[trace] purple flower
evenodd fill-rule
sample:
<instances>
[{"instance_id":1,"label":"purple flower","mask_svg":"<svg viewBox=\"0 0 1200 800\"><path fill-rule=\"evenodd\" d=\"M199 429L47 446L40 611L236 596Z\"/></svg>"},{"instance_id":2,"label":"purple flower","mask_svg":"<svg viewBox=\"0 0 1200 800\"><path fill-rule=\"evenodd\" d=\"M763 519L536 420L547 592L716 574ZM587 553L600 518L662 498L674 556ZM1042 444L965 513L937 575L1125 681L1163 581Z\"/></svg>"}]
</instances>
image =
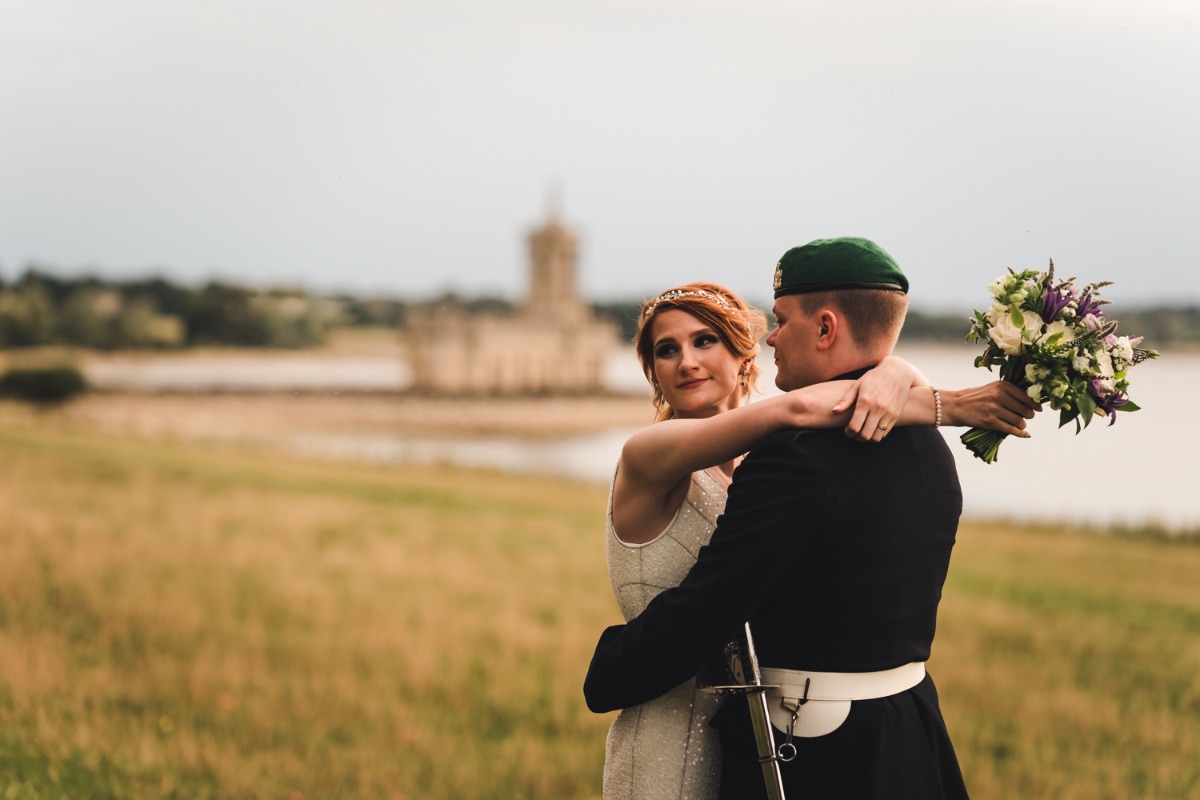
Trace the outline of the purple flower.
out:
<instances>
[{"instance_id":1,"label":"purple flower","mask_svg":"<svg viewBox=\"0 0 1200 800\"><path fill-rule=\"evenodd\" d=\"M1096 399L1096 406L1105 412L1110 418L1109 427L1116 422L1116 410L1130 403L1126 392L1113 392L1109 394L1102 394L1099 386L1100 380L1089 380L1090 394Z\"/></svg>"},{"instance_id":2,"label":"purple flower","mask_svg":"<svg viewBox=\"0 0 1200 800\"><path fill-rule=\"evenodd\" d=\"M1100 317L1105 316L1101 310L1102 303L1098 301L1090 294L1083 294L1079 299L1077 311L1079 317L1086 320L1089 317Z\"/></svg>"},{"instance_id":3,"label":"purple flower","mask_svg":"<svg viewBox=\"0 0 1200 800\"><path fill-rule=\"evenodd\" d=\"M1048 323L1054 320L1062 309L1066 308L1075 298L1069 290L1074 287L1067 286L1062 289L1051 287L1045 292L1043 307L1041 314L1044 323Z\"/></svg>"}]
</instances>

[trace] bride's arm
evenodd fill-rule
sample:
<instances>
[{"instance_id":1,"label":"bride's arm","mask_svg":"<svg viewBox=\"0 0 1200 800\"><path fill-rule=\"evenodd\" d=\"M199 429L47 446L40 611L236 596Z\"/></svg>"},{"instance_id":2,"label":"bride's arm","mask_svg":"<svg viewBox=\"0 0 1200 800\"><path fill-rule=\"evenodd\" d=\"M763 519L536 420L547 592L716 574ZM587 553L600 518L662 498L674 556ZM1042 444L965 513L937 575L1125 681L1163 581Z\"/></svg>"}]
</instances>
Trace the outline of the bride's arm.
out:
<instances>
[{"instance_id":1,"label":"bride's arm","mask_svg":"<svg viewBox=\"0 0 1200 800\"><path fill-rule=\"evenodd\" d=\"M742 454L768 434L790 427L834 428L843 426L847 436L862 441L880 441L896 425L933 425L937 420L937 397L921 372L899 357L889 357L856 381L836 381L817 384L722 413L710 418L667 420L640 430L624 444L620 463L627 476L646 487L670 487L693 471L724 463ZM1006 381L994 381L986 385L959 390L939 389L942 426L980 427L1027 439L1026 421L1042 408L1021 390Z\"/></svg>"},{"instance_id":2,"label":"bride's arm","mask_svg":"<svg viewBox=\"0 0 1200 800\"><path fill-rule=\"evenodd\" d=\"M817 384L763 400L703 419L674 419L656 423L634 434L624 445L620 460L626 479L648 490L673 486L683 477L697 470L724 463L746 452L751 446L775 431L791 427L820 428L840 427L861 416L863 427L899 417L911 387L927 385L923 375L902 359L890 356L857 381L837 381ZM927 424L932 424L933 412L929 410Z\"/></svg>"},{"instance_id":3,"label":"bride's arm","mask_svg":"<svg viewBox=\"0 0 1200 800\"><path fill-rule=\"evenodd\" d=\"M1008 382L997 380L981 386L957 390L932 388L918 370L913 369L917 377L911 387L919 390L907 393L899 415L888 415L886 409L893 407L886 399L880 399L877 394L890 388L881 382L870 383L864 378L851 384L834 408L835 413L850 410L853 414L845 429L847 436L862 441L882 441L891 427L914 425L936 425L986 428L1022 438L1029 438L1025 422L1043 408L1019 388Z\"/></svg>"},{"instance_id":4,"label":"bride's arm","mask_svg":"<svg viewBox=\"0 0 1200 800\"><path fill-rule=\"evenodd\" d=\"M985 428L1022 438L1030 438L1025 421L1041 410L1041 406L1029 398L1025 391L1006 381L997 380L985 385L958 390L946 389L911 392L898 421L898 425L931 425L937 418L938 395L940 395L941 415L940 424L946 426L960 426Z\"/></svg>"}]
</instances>

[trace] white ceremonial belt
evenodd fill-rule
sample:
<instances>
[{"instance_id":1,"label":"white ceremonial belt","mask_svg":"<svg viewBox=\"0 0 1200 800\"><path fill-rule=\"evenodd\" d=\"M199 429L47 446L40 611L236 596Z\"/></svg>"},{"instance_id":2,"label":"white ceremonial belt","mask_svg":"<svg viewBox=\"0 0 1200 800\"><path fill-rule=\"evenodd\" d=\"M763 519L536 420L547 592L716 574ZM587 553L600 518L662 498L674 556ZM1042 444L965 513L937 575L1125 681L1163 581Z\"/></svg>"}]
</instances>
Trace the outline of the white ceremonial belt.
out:
<instances>
[{"instance_id":1,"label":"white ceremonial belt","mask_svg":"<svg viewBox=\"0 0 1200 800\"><path fill-rule=\"evenodd\" d=\"M763 684L776 685L781 689L771 691L787 698L804 698L807 683L807 700L860 700L881 698L905 691L919 684L926 674L924 662L913 662L890 670L856 673L840 673L820 672L762 667Z\"/></svg>"},{"instance_id":2,"label":"white ceremonial belt","mask_svg":"<svg viewBox=\"0 0 1200 800\"><path fill-rule=\"evenodd\" d=\"M852 701L882 698L901 693L921 683L926 674L924 662L914 662L887 670L857 673L833 673L763 667L761 671L763 685L770 687L767 691L769 711L773 725L781 731L787 731L790 725L795 736L810 738L821 736L836 730L849 715Z\"/></svg>"}]
</instances>

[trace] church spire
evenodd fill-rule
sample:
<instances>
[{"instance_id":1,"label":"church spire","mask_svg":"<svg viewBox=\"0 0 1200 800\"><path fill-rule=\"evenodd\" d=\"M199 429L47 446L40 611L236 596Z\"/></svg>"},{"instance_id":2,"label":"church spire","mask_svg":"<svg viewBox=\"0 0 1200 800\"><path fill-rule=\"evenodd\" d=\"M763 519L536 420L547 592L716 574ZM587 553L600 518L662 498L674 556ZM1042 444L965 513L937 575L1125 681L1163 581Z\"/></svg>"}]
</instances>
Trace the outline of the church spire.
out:
<instances>
[{"instance_id":1,"label":"church spire","mask_svg":"<svg viewBox=\"0 0 1200 800\"><path fill-rule=\"evenodd\" d=\"M546 216L549 222L554 222L561 221L563 214L563 198L564 192L561 180L556 178L549 178L546 183Z\"/></svg>"}]
</instances>

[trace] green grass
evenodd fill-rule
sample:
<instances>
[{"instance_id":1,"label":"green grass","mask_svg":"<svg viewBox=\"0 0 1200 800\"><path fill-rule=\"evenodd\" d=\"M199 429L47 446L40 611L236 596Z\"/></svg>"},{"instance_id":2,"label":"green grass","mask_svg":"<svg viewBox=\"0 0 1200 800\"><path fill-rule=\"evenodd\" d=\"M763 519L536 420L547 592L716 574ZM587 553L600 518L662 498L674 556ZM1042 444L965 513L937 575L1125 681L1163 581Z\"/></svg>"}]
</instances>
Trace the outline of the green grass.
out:
<instances>
[{"instance_id":1,"label":"green grass","mask_svg":"<svg viewBox=\"0 0 1200 800\"><path fill-rule=\"evenodd\" d=\"M163 441L125 440L72 431L48 417L0 416L0 798L597 798L608 717L587 713L579 688L596 636L618 617L605 577L602 538L604 487L474 471L297 461L265 453ZM960 532L931 665L973 798L1200 798L1200 546L998 525L968 524Z\"/></svg>"}]
</instances>

